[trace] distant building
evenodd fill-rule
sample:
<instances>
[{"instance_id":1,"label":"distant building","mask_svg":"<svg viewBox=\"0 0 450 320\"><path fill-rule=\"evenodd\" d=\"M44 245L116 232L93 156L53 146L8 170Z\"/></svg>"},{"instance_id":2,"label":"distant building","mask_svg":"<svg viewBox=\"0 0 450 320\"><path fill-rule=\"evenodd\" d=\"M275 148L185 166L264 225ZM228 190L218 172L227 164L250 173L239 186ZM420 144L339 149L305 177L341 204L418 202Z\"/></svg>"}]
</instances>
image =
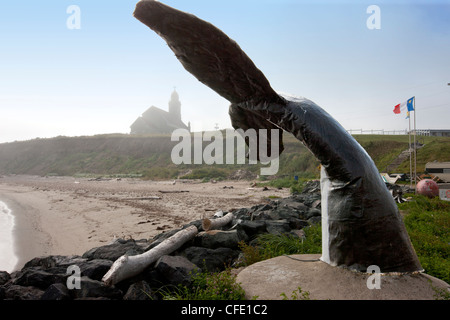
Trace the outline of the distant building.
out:
<instances>
[{"instance_id":1,"label":"distant building","mask_svg":"<svg viewBox=\"0 0 450 320\"><path fill-rule=\"evenodd\" d=\"M426 164L425 168L427 173L431 174L438 177L440 179L445 182L450 182L450 162L441 162L433 161L435 162L430 162Z\"/></svg>"},{"instance_id":2,"label":"distant building","mask_svg":"<svg viewBox=\"0 0 450 320\"><path fill-rule=\"evenodd\" d=\"M181 103L178 94L175 89L171 96L171 100L169 102L169 110L168 112L154 106L152 106L143 113L131 126L131 134L170 134L177 129L186 129L190 131L190 122L187 126L181 119Z\"/></svg>"}]
</instances>

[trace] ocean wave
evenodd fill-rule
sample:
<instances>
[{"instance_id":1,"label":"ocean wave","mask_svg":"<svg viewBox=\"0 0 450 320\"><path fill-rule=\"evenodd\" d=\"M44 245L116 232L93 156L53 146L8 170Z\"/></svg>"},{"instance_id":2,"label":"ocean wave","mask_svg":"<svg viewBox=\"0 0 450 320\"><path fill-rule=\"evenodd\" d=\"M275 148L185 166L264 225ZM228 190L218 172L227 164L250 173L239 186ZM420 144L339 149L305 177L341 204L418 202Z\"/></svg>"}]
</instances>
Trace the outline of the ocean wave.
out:
<instances>
[{"instance_id":1,"label":"ocean wave","mask_svg":"<svg viewBox=\"0 0 450 320\"><path fill-rule=\"evenodd\" d=\"M12 272L18 261L17 257L14 250L14 240L13 231L15 223L15 218L13 214L11 209L4 202L0 201L0 261L0 270L5 271Z\"/></svg>"}]
</instances>

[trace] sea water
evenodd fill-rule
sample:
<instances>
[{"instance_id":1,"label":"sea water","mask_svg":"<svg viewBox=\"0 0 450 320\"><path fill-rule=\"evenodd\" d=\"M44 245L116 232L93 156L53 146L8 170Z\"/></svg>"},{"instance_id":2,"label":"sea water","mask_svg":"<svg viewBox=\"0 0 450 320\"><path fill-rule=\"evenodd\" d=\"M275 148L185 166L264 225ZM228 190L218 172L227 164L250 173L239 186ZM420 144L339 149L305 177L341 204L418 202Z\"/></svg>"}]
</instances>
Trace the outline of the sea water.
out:
<instances>
[{"instance_id":1,"label":"sea water","mask_svg":"<svg viewBox=\"0 0 450 320\"><path fill-rule=\"evenodd\" d=\"M13 231L15 222L15 218L11 210L4 202L0 201L0 271L12 272L18 261L14 251L14 246Z\"/></svg>"}]
</instances>

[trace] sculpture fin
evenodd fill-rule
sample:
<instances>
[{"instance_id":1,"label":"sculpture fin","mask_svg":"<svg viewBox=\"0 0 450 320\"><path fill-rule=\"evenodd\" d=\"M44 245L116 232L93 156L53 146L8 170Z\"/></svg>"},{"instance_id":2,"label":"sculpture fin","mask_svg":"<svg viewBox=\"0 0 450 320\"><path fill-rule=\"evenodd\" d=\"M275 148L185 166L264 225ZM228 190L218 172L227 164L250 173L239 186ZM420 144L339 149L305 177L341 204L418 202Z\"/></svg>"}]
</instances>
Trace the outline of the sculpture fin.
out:
<instances>
[{"instance_id":1,"label":"sculpture fin","mask_svg":"<svg viewBox=\"0 0 450 320\"><path fill-rule=\"evenodd\" d=\"M172 8L160 2L149 0L143 0L136 4L134 16L163 38L187 71L194 75L197 79L215 91L230 102L237 103L252 100L260 101L281 102L282 100L271 87L264 75L254 64L250 58L243 52L236 42L232 40L224 33L213 25L190 14Z\"/></svg>"}]
</instances>

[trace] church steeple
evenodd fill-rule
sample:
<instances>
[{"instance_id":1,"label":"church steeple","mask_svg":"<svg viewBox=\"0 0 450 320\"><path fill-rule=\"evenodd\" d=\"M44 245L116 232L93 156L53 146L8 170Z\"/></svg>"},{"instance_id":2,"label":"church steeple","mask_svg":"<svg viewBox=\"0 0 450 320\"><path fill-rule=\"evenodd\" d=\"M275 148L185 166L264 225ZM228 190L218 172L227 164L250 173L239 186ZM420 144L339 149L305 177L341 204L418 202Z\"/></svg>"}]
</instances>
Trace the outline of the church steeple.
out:
<instances>
[{"instance_id":1,"label":"church steeple","mask_svg":"<svg viewBox=\"0 0 450 320\"><path fill-rule=\"evenodd\" d=\"M169 102L169 113L176 118L180 120L181 120L181 102L180 102L178 93L177 93L175 87L174 90L171 96L171 100Z\"/></svg>"}]
</instances>

